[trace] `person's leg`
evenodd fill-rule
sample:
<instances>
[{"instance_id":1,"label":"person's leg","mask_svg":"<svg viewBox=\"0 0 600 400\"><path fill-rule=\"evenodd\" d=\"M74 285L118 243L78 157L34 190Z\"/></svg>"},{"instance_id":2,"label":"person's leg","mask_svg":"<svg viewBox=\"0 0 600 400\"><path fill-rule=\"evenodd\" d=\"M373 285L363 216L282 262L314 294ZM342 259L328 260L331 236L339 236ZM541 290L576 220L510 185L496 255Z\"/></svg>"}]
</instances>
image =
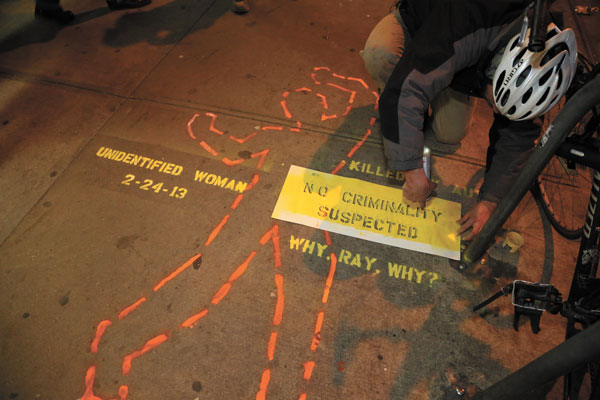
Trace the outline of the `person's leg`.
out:
<instances>
[{"instance_id":1,"label":"person's leg","mask_svg":"<svg viewBox=\"0 0 600 400\"><path fill-rule=\"evenodd\" d=\"M396 13L391 13L382 19L375 27L370 34L365 44L364 48L360 53L369 74L378 86L381 92L382 91L395 66L403 55L408 34L405 31Z\"/></svg>"},{"instance_id":2,"label":"person's leg","mask_svg":"<svg viewBox=\"0 0 600 400\"><path fill-rule=\"evenodd\" d=\"M37 16L55 20L62 24L66 24L70 22L74 19L74 15L71 11L63 10L60 4L60 0L36 0L35 9L35 15Z\"/></svg>"},{"instance_id":3,"label":"person's leg","mask_svg":"<svg viewBox=\"0 0 600 400\"><path fill-rule=\"evenodd\" d=\"M445 88L431 103L432 116L431 119L431 127L437 141L446 144L458 144L467 133L471 126L471 122L475 103L475 98L459 92L451 88Z\"/></svg>"},{"instance_id":4,"label":"person's leg","mask_svg":"<svg viewBox=\"0 0 600 400\"><path fill-rule=\"evenodd\" d=\"M147 5L151 3L151 0L107 0L107 4L110 9L113 10L129 9L142 7Z\"/></svg>"}]
</instances>

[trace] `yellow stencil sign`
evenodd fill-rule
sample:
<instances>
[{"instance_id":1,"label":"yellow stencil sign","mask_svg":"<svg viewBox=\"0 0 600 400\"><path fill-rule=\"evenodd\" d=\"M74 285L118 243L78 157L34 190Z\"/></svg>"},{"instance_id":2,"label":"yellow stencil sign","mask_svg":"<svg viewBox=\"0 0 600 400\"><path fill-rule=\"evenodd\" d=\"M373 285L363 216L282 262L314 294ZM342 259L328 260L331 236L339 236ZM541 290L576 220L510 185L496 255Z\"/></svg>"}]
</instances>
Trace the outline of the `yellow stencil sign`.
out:
<instances>
[{"instance_id":1,"label":"yellow stencil sign","mask_svg":"<svg viewBox=\"0 0 600 400\"><path fill-rule=\"evenodd\" d=\"M460 238L456 234L459 225L456 221L461 218L461 204L433 197L424 210L402 202L402 190L350 178L342 177L296 166L291 166L274 210L272 217L278 219L389 245L442 256L456 260L460 260Z\"/></svg>"}]
</instances>

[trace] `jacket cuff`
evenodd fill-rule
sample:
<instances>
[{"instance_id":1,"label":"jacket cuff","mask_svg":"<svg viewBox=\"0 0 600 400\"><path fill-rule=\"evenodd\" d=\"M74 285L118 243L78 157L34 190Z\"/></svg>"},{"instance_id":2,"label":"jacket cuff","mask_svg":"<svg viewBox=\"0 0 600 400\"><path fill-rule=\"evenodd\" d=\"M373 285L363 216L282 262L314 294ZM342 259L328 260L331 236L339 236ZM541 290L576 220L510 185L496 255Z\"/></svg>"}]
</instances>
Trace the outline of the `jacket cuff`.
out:
<instances>
[{"instance_id":1,"label":"jacket cuff","mask_svg":"<svg viewBox=\"0 0 600 400\"><path fill-rule=\"evenodd\" d=\"M494 194L489 192L481 191L480 191L477 198L478 201L489 201L498 204L501 200L500 196Z\"/></svg>"},{"instance_id":2,"label":"jacket cuff","mask_svg":"<svg viewBox=\"0 0 600 400\"><path fill-rule=\"evenodd\" d=\"M417 160L400 161L394 160L388 160L388 169L392 171L406 171L411 170L418 169L423 167L423 162L422 158Z\"/></svg>"}]
</instances>

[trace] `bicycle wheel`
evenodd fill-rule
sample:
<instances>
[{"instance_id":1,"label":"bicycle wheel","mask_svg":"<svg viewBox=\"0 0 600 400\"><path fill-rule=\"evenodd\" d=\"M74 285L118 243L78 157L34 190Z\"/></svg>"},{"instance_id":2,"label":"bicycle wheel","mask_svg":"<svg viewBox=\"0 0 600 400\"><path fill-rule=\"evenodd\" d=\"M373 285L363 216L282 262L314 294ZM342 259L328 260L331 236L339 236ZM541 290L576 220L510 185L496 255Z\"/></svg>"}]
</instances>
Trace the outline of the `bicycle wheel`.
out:
<instances>
[{"instance_id":1,"label":"bicycle wheel","mask_svg":"<svg viewBox=\"0 0 600 400\"><path fill-rule=\"evenodd\" d=\"M557 232L565 238L573 240L581 237L586 215L588 202L592 184L593 169L575 163L558 156L554 155L535 182L533 193L550 222ZM580 142L594 135L597 128L598 113L596 108L592 108L572 130L567 140L574 142ZM543 132L550 125L565 103L564 97L555 107L546 114L544 119ZM580 61L578 77L588 80L590 71L589 64Z\"/></svg>"}]
</instances>

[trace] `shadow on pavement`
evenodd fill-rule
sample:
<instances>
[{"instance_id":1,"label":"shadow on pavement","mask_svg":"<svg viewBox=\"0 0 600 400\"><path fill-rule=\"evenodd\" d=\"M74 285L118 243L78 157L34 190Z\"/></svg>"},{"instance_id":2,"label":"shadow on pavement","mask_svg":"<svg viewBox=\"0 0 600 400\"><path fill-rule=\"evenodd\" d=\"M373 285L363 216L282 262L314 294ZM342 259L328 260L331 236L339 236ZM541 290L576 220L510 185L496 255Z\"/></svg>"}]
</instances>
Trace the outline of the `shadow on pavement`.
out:
<instances>
[{"instance_id":1,"label":"shadow on pavement","mask_svg":"<svg viewBox=\"0 0 600 400\"><path fill-rule=\"evenodd\" d=\"M167 45L176 43L186 35L196 30L205 29L213 25L215 21L223 15L231 11L231 1L208 0L203 7L199 8L197 0L175 0L147 11L143 9L116 11L124 13L116 22L115 26L107 28L103 36L103 43L112 47L119 48L143 42L155 45ZM65 27L53 21L36 18L28 14L19 14L10 16L12 26L22 26L10 33L0 41L0 52L5 52L36 43L45 43L53 40L61 29L72 26L82 24L96 18L102 17L112 12L108 7L104 6L82 13L76 14L74 22ZM190 17L190 12L195 12L199 9L199 15Z\"/></svg>"},{"instance_id":2,"label":"shadow on pavement","mask_svg":"<svg viewBox=\"0 0 600 400\"><path fill-rule=\"evenodd\" d=\"M205 29L211 26L221 16L231 11L231 1L224 1L210 0L192 24L183 24L182 21L189 17L190 10L197 9L197 1L191 0L175 0L165 5L146 11L125 14L117 20L115 27L107 30L103 38L103 43L112 47L123 47L142 42L146 42L153 45L166 45L176 43L186 35L200 29Z\"/></svg>"},{"instance_id":3,"label":"shadow on pavement","mask_svg":"<svg viewBox=\"0 0 600 400\"><path fill-rule=\"evenodd\" d=\"M38 18L32 19L32 16L23 14L13 17L24 21L28 20L21 29L11 33L0 42L0 52L7 52L25 46L37 43L43 43L48 42L54 39L60 30L68 26L77 25L82 24L90 20L101 17L112 11L105 6L83 13L77 14L73 23L66 26L61 25L53 21Z\"/></svg>"}]
</instances>

